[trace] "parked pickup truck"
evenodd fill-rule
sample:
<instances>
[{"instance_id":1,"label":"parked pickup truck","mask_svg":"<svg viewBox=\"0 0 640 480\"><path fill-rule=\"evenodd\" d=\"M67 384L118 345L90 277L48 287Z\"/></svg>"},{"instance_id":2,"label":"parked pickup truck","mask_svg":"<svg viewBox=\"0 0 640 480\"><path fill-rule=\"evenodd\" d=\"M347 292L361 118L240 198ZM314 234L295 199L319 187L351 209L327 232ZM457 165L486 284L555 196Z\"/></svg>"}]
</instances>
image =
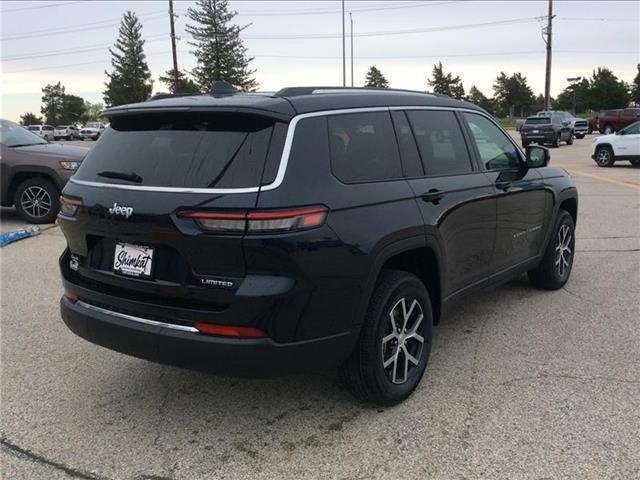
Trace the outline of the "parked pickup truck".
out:
<instances>
[{"instance_id":1,"label":"parked pickup truck","mask_svg":"<svg viewBox=\"0 0 640 480\"><path fill-rule=\"evenodd\" d=\"M600 114L597 118L596 126L599 131L607 135L618 131L635 122L640 119L640 107L610 110L606 110L600 113Z\"/></svg>"}]
</instances>

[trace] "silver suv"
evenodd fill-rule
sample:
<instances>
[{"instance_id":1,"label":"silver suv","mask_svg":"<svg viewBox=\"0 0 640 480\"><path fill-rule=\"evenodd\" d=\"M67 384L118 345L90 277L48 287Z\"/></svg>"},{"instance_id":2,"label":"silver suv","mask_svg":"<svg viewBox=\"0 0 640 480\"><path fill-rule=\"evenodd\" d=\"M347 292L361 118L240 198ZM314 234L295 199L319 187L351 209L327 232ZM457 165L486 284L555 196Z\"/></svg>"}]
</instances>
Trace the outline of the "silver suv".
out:
<instances>
[{"instance_id":1,"label":"silver suv","mask_svg":"<svg viewBox=\"0 0 640 480\"><path fill-rule=\"evenodd\" d=\"M38 135L46 140L54 140L54 127L50 125L30 125L26 128L30 131Z\"/></svg>"}]
</instances>

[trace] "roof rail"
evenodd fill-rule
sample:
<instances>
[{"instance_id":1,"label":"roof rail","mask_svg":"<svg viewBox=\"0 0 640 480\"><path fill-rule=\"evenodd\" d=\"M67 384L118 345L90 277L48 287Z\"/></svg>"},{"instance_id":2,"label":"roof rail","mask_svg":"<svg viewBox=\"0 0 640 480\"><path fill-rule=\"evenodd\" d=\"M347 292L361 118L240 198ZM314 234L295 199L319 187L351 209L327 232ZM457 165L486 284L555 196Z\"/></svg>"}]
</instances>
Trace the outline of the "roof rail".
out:
<instances>
[{"instance_id":1,"label":"roof rail","mask_svg":"<svg viewBox=\"0 0 640 480\"><path fill-rule=\"evenodd\" d=\"M415 93L433 95L433 94L429 92L401 89L396 89L376 87L350 87L328 86L308 86L306 87L286 87L276 92L274 96L288 97L317 94L354 93L395 93L399 92L410 93Z\"/></svg>"},{"instance_id":2,"label":"roof rail","mask_svg":"<svg viewBox=\"0 0 640 480\"><path fill-rule=\"evenodd\" d=\"M147 101L159 100L160 99L178 97L192 96L197 95L201 95L200 93L182 92L172 93L160 92L148 98Z\"/></svg>"}]
</instances>

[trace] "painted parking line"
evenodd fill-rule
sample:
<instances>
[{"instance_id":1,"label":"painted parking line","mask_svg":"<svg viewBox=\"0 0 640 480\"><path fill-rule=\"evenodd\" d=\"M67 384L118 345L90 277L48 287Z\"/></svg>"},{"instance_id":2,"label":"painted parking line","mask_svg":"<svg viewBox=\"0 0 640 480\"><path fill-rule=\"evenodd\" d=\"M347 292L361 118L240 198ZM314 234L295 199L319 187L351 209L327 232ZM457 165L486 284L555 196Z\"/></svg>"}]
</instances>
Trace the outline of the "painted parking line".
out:
<instances>
[{"instance_id":1,"label":"painted parking line","mask_svg":"<svg viewBox=\"0 0 640 480\"><path fill-rule=\"evenodd\" d=\"M605 182L633 189L633 190L640 191L640 185L633 183L628 182L615 179L614 178L602 175L596 175L577 171L573 169L566 169L572 176L579 176L591 178Z\"/></svg>"}]
</instances>

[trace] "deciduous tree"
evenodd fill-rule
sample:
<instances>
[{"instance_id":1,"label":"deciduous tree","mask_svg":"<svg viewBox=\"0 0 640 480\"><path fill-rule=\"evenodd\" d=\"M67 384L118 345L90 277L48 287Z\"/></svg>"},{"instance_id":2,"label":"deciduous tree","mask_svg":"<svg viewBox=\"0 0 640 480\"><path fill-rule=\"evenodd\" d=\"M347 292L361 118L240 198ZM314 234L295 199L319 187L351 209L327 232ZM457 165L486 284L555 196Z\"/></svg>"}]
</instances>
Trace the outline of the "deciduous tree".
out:
<instances>
[{"instance_id":1,"label":"deciduous tree","mask_svg":"<svg viewBox=\"0 0 640 480\"><path fill-rule=\"evenodd\" d=\"M494 93L494 100L496 104L498 114L511 116L515 115L524 116L532 111L535 100L534 94L528 85L526 77L518 72L508 76L502 71L498 77L497 77L493 87Z\"/></svg>"},{"instance_id":2,"label":"deciduous tree","mask_svg":"<svg viewBox=\"0 0 640 480\"><path fill-rule=\"evenodd\" d=\"M474 85L470 88L468 97L467 98L468 101L477 105L486 110L490 112L493 110L493 103L491 99L487 97Z\"/></svg>"},{"instance_id":3,"label":"deciduous tree","mask_svg":"<svg viewBox=\"0 0 640 480\"><path fill-rule=\"evenodd\" d=\"M37 125L42 124L43 120L42 117L39 117L35 114L31 112L28 112L23 115L20 116L20 124L24 126L33 125Z\"/></svg>"},{"instance_id":4,"label":"deciduous tree","mask_svg":"<svg viewBox=\"0 0 640 480\"><path fill-rule=\"evenodd\" d=\"M65 88L59 81L57 84L49 84L42 88L42 103L41 112L44 116L47 124L55 125L58 124L63 111L64 106Z\"/></svg>"},{"instance_id":5,"label":"deciduous tree","mask_svg":"<svg viewBox=\"0 0 640 480\"><path fill-rule=\"evenodd\" d=\"M623 108L629 105L630 100L629 87L625 82L620 80L614 75L612 71L605 67L600 67L594 70L589 82L590 86L590 105L593 110Z\"/></svg>"}]
</instances>

